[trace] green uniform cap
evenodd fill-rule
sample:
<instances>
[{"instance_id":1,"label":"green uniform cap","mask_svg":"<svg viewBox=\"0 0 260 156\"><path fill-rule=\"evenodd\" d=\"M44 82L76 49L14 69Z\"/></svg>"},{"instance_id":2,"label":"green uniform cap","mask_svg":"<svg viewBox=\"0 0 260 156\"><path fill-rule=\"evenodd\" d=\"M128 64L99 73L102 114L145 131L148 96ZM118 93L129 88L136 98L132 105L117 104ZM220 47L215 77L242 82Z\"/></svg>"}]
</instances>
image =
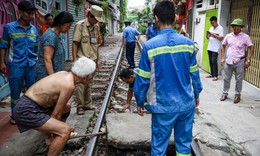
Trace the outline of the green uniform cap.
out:
<instances>
[{"instance_id":1,"label":"green uniform cap","mask_svg":"<svg viewBox=\"0 0 260 156\"><path fill-rule=\"evenodd\" d=\"M234 25L242 26L243 28L244 24L244 23L242 19L238 18L236 20L235 18L231 24L231 26Z\"/></svg>"}]
</instances>

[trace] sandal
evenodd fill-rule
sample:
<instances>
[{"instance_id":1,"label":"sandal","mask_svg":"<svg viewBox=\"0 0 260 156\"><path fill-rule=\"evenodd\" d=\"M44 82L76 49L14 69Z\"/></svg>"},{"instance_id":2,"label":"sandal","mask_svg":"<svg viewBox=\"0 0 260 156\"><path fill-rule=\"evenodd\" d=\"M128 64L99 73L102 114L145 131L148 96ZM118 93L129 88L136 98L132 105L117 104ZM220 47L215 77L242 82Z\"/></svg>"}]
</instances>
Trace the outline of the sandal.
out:
<instances>
[{"instance_id":1,"label":"sandal","mask_svg":"<svg viewBox=\"0 0 260 156\"><path fill-rule=\"evenodd\" d=\"M9 122L11 125L16 125L16 121L15 120L11 118Z\"/></svg>"},{"instance_id":2,"label":"sandal","mask_svg":"<svg viewBox=\"0 0 260 156\"><path fill-rule=\"evenodd\" d=\"M82 108L77 108L77 115L84 115L85 113L84 109Z\"/></svg>"},{"instance_id":3,"label":"sandal","mask_svg":"<svg viewBox=\"0 0 260 156\"><path fill-rule=\"evenodd\" d=\"M219 78L215 77L211 80L213 81L217 81L218 79Z\"/></svg>"},{"instance_id":4,"label":"sandal","mask_svg":"<svg viewBox=\"0 0 260 156\"><path fill-rule=\"evenodd\" d=\"M84 107L81 109L86 110L95 110L97 108L95 106L91 105Z\"/></svg>"}]
</instances>

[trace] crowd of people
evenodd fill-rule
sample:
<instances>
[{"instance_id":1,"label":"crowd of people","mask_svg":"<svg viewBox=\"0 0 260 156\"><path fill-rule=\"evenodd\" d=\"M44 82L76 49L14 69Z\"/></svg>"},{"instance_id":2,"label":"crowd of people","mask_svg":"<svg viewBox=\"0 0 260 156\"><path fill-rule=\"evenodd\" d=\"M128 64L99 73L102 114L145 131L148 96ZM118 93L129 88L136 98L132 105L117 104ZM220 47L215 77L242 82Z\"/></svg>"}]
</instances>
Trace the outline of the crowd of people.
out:
<instances>
[{"instance_id":1,"label":"crowd of people","mask_svg":"<svg viewBox=\"0 0 260 156\"><path fill-rule=\"evenodd\" d=\"M122 70L119 76L125 82L129 84L129 86L126 103L120 111L124 111L131 108L131 100L134 94L137 104L137 111L139 115L143 116L143 108L152 113L152 132L151 155L161 156L165 155L172 130L174 129L174 139L177 155L190 155L192 136L192 128L194 116L194 109L199 103L199 94L202 89L196 57L196 53L194 49L194 43L189 39L189 35L184 28L180 25L179 21L175 21L174 3L163 1L157 3L153 11L154 19L152 23L148 27L146 33L147 42L143 46L140 60L138 68L134 69L129 61L129 68ZM212 26L206 33L206 37L209 41L208 47L208 51L210 70L210 74L205 78L210 78L214 81L218 81L218 54L221 50L221 65L224 66L224 78L223 93L219 101L225 101L228 97L228 92L230 88L230 82L234 72L236 81L234 103L239 103L241 99L242 84L245 69L250 66L250 61L254 52L254 46L249 36L241 31L244 26L243 19L234 19L231 25L234 31L224 36L223 27L217 23L217 16L212 16L209 21ZM136 35L132 34L133 40L136 40ZM126 56L128 53L128 49L126 49ZM172 25L176 25L173 30ZM129 31L125 29L124 33Z\"/></svg>"},{"instance_id":2,"label":"crowd of people","mask_svg":"<svg viewBox=\"0 0 260 156\"><path fill-rule=\"evenodd\" d=\"M76 86L78 92L77 97L84 99L79 102L78 107L82 109L81 105L86 105L91 104L90 89L95 70L99 68L97 37L99 30L97 23L102 21L102 14L103 10L98 6L92 5L87 18L77 23L74 29L73 40L73 65L70 72L65 72L65 52L64 43L62 42L61 33L65 33L69 31L74 21L73 15L67 11L63 11L56 15L54 19L52 15L46 13L45 20L45 25L40 33L31 22L37 9L30 1L21 1L18 5L19 15L19 19L5 25L0 44L1 60L1 72L6 74L9 82L11 101L11 115L10 124L16 125L21 133L26 131L32 129L45 133L45 143L49 146L48 155L58 155L65 145L70 136L70 134L74 129L64 122L69 115L71 107L68 101L74 93ZM77 115L83 115L84 111L78 111ZM25 92L21 95L22 87L25 87Z\"/></svg>"},{"instance_id":3,"label":"crowd of people","mask_svg":"<svg viewBox=\"0 0 260 156\"><path fill-rule=\"evenodd\" d=\"M70 72L65 72L65 49L61 39L61 33L67 33L74 21L71 13L64 11L54 17L48 13L45 17L46 28L42 28L41 37L31 21L36 10L33 4L28 1L21 1L18 5L20 18L16 21L6 24L0 45L1 59L1 71L7 75L11 92L11 124L16 124L21 132L33 129L45 133L46 142L49 146L48 155L58 155L63 148L71 133L74 129L64 122L69 115L71 107L68 102L76 88L77 110L77 115L84 115L86 110L96 109L92 104L91 89L95 70L100 68L100 64L98 48L98 37L99 29L98 22L103 22L102 17L103 10L98 6L92 5L86 18L77 22L74 28L72 50L74 63ZM152 134L151 145L151 156L161 156L165 155L172 131L174 128L174 139L177 155L190 155L191 151L192 133L195 107L199 105L199 95L203 88L201 83L194 44L185 30L175 18L175 5L170 1L161 1L156 4L153 11L154 19L146 31L147 41L143 46L138 68L135 63L134 56L136 43L140 38L140 32L135 28L130 26L130 21L125 22L126 26L122 35L122 45L125 49L129 68L122 70L119 75L122 80L129 84L129 88L126 103L120 111L130 110L132 97L135 96L137 104L137 113L142 117L144 108L152 113L152 121L151 130ZM243 19L235 19L231 24L234 31L224 37L223 29L217 22L217 17L213 16L209 19L212 26L207 33L209 62L211 70L210 75L206 78L213 78L213 82L218 80L218 66L217 62L218 54L221 48L221 63L224 67L224 80L223 95L219 100L223 101L227 99L231 79L234 72L236 79L236 86L234 103L240 102L244 70L250 66L250 61L254 51L254 47L249 36L241 31L244 26ZM20 97L21 91L25 84L27 91ZM175 22L176 28L171 27Z\"/></svg>"}]
</instances>

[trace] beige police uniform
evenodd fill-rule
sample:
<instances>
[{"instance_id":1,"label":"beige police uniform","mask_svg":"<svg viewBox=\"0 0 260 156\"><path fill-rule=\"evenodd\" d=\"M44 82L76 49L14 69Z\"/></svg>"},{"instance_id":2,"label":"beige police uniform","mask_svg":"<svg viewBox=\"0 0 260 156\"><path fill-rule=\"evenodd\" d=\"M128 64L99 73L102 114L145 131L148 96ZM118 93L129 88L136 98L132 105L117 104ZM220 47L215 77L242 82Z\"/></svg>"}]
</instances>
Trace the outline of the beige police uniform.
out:
<instances>
[{"instance_id":1,"label":"beige police uniform","mask_svg":"<svg viewBox=\"0 0 260 156\"><path fill-rule=\"evenodd\" d=\"M83 56L87 57L96 62L98 58L98 46L97 41L99 29L98 25L91 26L87 18L76 23L74 30L73 41L78 43L78 46L77 57ZM86 108L92 105L91 91L92 81L87 85L79 84L77 87L76 93L78 104L78 108Z\"/></svg>"}]
</instances>

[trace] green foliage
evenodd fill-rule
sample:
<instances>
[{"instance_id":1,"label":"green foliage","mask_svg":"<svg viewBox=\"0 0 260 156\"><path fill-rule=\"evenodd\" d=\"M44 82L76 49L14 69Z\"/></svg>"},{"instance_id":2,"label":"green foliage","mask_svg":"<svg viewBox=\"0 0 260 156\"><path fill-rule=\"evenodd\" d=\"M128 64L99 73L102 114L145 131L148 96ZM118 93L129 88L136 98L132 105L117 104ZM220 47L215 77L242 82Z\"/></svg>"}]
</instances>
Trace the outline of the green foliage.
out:
<instances>
[{"instance_id":1,"label":"green foliage","mask_svg":"<svg viewBox=\"0 0 260 156\"><path fill-rule=\"evenodd\" d=\"M103 0L102 2L102 6L101 6L103 10L103 14L105 18L106 19L110 19L111 17L110 11L109 8L109 4L107 0Z\"/></svg>"},{"instance_id":2,"label":"green foliage","mask_svg":"<svg viewBox=\"0 0 260 156\"><path fill-rule=\"evenodd\" d=\"M83 4L83 0L73 0L73 2L75 6L75 12L76 16L78 16L78 12L82 10L81 9L80 5Z\"/></svg>"},{"instance_id":3,"label":"green foliage","mask_svg":"<svg viewBox=\"0 0 260 156\"><path fill-rule=\"evenodd\" d=\"M108 30L106 28L106 23L102 22L100 27L100 31L103 36L107 35L108 34Z\"/></svg>"},{"instance_id":4,"label":"green foliage","mask_svg":"<svg viewBox=\"0 0 260 156\"><path fill-rule=\"evenodd\" d=\"M59 11L55 8L53 6L51 13L53 16L54 14L54 17L58 15L59 13Z\"/></svg>"},{"instance_id":5,"label":"green foliage","mask_svg":"<svg viewBox=\"0 0 260 156\"><path fill-rule=\"evenodd\" d=\"M140 23L139 26L138 30L141 34L145 34L146 33L147 25L146 23Z\"/></svg>"},{"instance_id":6,"label":"green foliage","mask_svg":"<svg viewBox=\"0 0 260 156\"><path fill-rule=\"evenodd\" d=\"M123 29L123 24L126 18L127 8L127 0L122 0L120 4L120 20L121 22L120 27L120 31L124 30Z\"/></svg>"},{"instance_id":7,"label":"green foliage","mask_svg":"<svg viewBox=\"0 0 260 156\"><path fill-rule=\"evenodd\" d=\"M148 20L152 20L153 18L153 17L150 7L147 6L141 10L136 10L138 9L132 10L129 14L129 16L128 16L131 21L138 21L139 23L146 22Z\"/></svg>"}]
</instances>

